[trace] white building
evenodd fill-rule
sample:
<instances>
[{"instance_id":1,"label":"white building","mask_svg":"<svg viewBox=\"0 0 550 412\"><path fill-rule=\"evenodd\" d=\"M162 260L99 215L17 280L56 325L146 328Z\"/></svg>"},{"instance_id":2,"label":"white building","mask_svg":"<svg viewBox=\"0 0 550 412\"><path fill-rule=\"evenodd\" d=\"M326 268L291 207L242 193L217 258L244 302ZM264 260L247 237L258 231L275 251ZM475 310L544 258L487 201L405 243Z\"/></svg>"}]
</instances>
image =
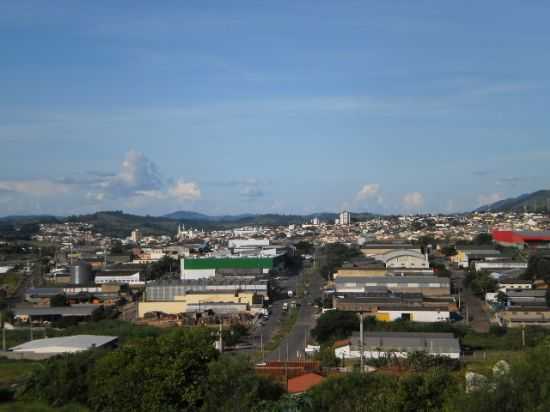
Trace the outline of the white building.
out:
<instances>
[{"instance_id":1,"label":"white building","mask_svg":"<svg viewBox=\"0 0 550 412\"><path fill-rule=\"evenodd\" d=\"M505 262L491 261L481 261L474 263L475 270L478 271L489 270L487 271L502 269L508 270L515 269L527 269L529 263L525 262L515 262L509 261Z\"/></svg>"},{"instance_id":2,"label":"white building","mask_svg":"<svg viewBox=\"0 0 550 412\"><path fill-rule=\"evenodd\" d=\"M142 238L141 231L138 229L134 229L131 233L131 238L132 242L137 243L139 243L140 242Z\"/></svg>"},{"instance_id":3,"label":"white building","mask_svg":"<svg viewBox=\"0 0 550 412\"><path fill-rule=\"evenodd\" d=\"M339 216L339 224L342 225L350 225L351 223L351 215L349 211L342 211Z\"/></svg>"},{"instance_id":4,"label":"white building","mask_svg":"<svg viewBox=\"0 0 550 412\"><path fill-rule=\"evenodd\" d=\"M118 284L139 285L143 285L146 283L141 280L140 272L133 273L122 272L124 273L118 273L114 271L112 272L102 272L98 273L95 277L95 284Z\"/></svg>"},{"instance_id":5,"label":"white building","mask_svg":"<svg viewBox=\"0 0 550 412\"><path fill-rule=\"evenodd\" d=\"M417 269L429 269L429 263L428 256L414 250L394 250L381 255L373 256L377 259L385 263L387 268Z\"/></svg>"},{"instance_id":6,"label":"white building","mask_svg":"<svg viewBox=\"0 0 550 412\"><path fill-rule=\"evenodd\" d=\"M35 340L10 348L11 352L56 355L61 354L81 352L89 349L116 345L118 338L113 336L79 335L74 336L40 339Z\"/></svg>"},{"instance_id":7,"label":"white building","mask_svg":"<svg viewBox=\"0 0 550 412\"><path fill-rule=\"evenodd\" d=\"M432 356L442 356L454 359L459 359L461 351L458 339L451 333L427 333L405 332L366 332L363 344L363 357L367 359L376 359L392 357L399 358L404 358L408 357L409 353L418 352L424 352ZM341 359L356 359L360 358L361 352L361 344L359 334L354 334L351 339L335 344L335 356Z\"/></svg>"},{"instance_id":8,"label":"white building","mask_svg":"<svg viewBox=\"0 0 550 412\"><path fill-rule=\"evenodd\" d=\"M270 245L269 239L231 239L228 243L228 247L232 249L239 249L256 248L260 248L265 247Z\"/></svg>"}]
</instances>

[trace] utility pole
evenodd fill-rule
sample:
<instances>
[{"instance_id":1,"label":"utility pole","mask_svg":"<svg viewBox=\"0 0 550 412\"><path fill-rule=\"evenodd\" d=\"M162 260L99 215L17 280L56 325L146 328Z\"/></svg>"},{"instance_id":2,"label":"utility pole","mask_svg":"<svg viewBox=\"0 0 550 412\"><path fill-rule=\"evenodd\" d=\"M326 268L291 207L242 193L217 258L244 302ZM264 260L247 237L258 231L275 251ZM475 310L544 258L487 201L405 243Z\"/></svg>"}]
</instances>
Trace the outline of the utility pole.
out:
<instances>
[{"instance_id":1,"label":"utility pole","mask_svg":"<svg viewBox=\"0 0 550 412\"><path fill-rule=\"evenodd\" d=\"M6 349L6 337L5 326L3 318L3 312L0 312L0 325L2 328L2 349L5 353Z\"/></svg>"},{"instance_id":2,"label":"utility pole","mask_svg":"<svg viewBox=\"0 0 550 412\"><path fill-rule=\"evenodd\" d=\"M264 355L263 338L263 333L261 333L260 336L260 346L262 358L262 363L264 360Z\"/></svg>"},{"instance_id":3,"label":"utility pole","mask_svg":"<svg viewBox=\"0 0 550 412\"><path fill-rule=\"evenodd\" d=\"M219 348L221 354L223 351L223 323L221 317L220 319L219 337Z\"/></svg>"},{"instance_id":4,"label":"utility pole","mask_svg":"<svg viewBox=\"0 0 550 412\"><path fill-rule=\"evenodd\" d=\"M286 354L285 371L285 379L287 391L288 391L288 361L289 363L288 354L288 340L287 338L286 345Z\"/></svg>"},{"instance_id":5,"label":"utility pole","mask_svg":"<svg viewBox=\"0 0 550 412\"><path fill-rule=\"evenodd\" d=\"M308 352L306 352L308 336L308 330L306 327L304 338L304 360L306 357L306 353Z\"/></svg>"},{"instance_id":6,"label":"utility pole","mask_svg":"<svg viewBox=\"0 0 550 412\"><path fill-rule=\"evenodd\" d=\"M32 318L29 314L30 330L30 341L33 341L33 333L32 322Z\"/></svg>"},{"instance_id":7,"label":"utility pole","mask_svg":"<svg viewBox=\"0 0 550 412\"><path fill-rule=\"evenodd\" d=\"M522 327L522 347L525 347L526 345L526 340L525 329L525 325L523 322Z\"/></svg>"},{"instance_id":8,"label":"utility pole","mask_svg":"<svg viewBox=\"0 0 550 412\"><path fill-rule=\"evenodd\" d=\"M363 314L361 311L359 315L360 317L360 363L361 373L365 372L364 371L364 337Z\"/></svg>"}]
</instances>

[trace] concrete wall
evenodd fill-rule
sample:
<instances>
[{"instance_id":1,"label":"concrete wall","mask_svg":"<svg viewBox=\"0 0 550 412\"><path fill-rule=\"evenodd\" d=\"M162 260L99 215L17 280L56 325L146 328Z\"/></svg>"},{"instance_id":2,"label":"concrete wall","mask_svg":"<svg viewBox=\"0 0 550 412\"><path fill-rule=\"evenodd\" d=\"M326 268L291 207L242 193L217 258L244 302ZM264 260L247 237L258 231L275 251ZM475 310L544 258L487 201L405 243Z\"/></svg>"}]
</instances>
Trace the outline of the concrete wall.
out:
<instances>
[{"instance_id":1,"label":"concrete wall","mask_svg":"<svg viewBox=\"0 0 550 412\"><path fill-rule=\"evenodd\" d=\"M412 269L421 268L426 269L424 268L429 268L429 264L425 258L404 255L402 256L398 256L388 260L386 263L387 268L405 268Z\"/></svg>"},{"instance_id":2,"label":"concrete wall","mask_svg":"<svg viewBox=\"0 0 550 412\"><path fill-rule=\"evenodd\" d=\"M238 303L245 303L252 306L254 293L239 292L237 296L233 293L213 293L187 294L184 296L176 296L176 300L184 300L188 304L197 304L201 302L211 302Z\"/></svg>"},{"instance_id":3,"label":"concrete wall","mask_svg":"<svg viewBox=\"0 0 550 412\"><path fill-rule=\"evenodd\" d=\"M385 276L387 270L383 269L361 269L363 270L351 269L341 268L334 274L334 278L341 276L351 277L358 276Z\"/></svg>"},{"instance_id":4,"label":"concrete wall","mask_svg":"<svg viewBox=\"0 0 550 412\"><path fill-rule=\"evenodd\" d=\"M445 322L449 320L450 316L449 311L429 311L399 310L380 310L377 314L377 320L380 314L387 314L387 321L394 321L402 318L403 314L409 314L411 321L418 322L425 322L429 323L436 322Z\"/></svg>"},{"instance_id":5,"label":"concrete wall","mask_svg":"<svg viewBox=\"0 0 550 412\"><path fill-rule=\"evenodd\" d=\"M185 280L200 279L213 278L215 275L215 269L184 269L184 270L181 275L181 279Z\"/></svg>"},{"instance_id":6,"label":"concrete wall","mask_svg":"<svg viewBox=\"0 0 550 412\"><path fill-rule=\"evenodd\" d=\"M187 309L187 303L184 301L174 301L170 302L160 301L153 302L138 302L138 317L143 318L146 313L151 312L162 312L168 314L174 314L185 313Z\"/></svg>"},{"instance_id":7,"label":"concrete wall","mask_svg":"<svg viewBox=\"0 0 550 412\"><path fill-rule=\"evenodd\" d=\"M358 359L360 356L360 350L352 350L349 345L335 349L335 356L341 359ZM375 359L384 358L388 356L390 352L378 351L365 351L363 356L367 359ZM437 356L444 356L448 357L452 359L460 359L460 353L430 353L430 355ZM391 352L391 354L393 356L400 358L408 358L408 352Z\"/></svg>"}]
</instances>

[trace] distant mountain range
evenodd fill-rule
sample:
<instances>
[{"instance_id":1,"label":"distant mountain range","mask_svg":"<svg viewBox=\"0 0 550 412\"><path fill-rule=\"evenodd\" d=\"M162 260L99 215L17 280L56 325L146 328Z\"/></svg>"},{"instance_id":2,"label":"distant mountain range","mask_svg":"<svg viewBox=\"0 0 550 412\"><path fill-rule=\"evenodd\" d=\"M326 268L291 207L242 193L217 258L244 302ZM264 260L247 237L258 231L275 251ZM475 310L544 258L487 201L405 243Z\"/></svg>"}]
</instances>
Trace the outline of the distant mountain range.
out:
<instances>
[{"instance_id":1,"label":"distant mountain range","mask_svg":"<svg viewBox=\"0 0 550 412\"><path fill-rule=\"evenodd\" d=\"M323 221L332 222L338 217L338 213L322 213L306 215L258 214L248 214L213 216L191 211L180 211L161 216L144 216L128 214L121 211L103 211L92 214L70 216L66 217L46 216L11 216L0 218L0 237L9 233L13 236L17 236L21 231L21 227L25 226L25 238L37 232L39 223L83 222L93 224L97 231L110 236L125 237L129 235L132 230L137 228L147 235L175 235L178 225L183 224L188 228L193 228L209 230L222 229L229 229L241 226L255 225L274 226L305 223L316 217ZM352 213L352 219L365 220L374 216L367 213Z\"/></svg>"},{"instance_id":2,"label":"distant mountain range","mask_svg":"<svg viewBox=\"0 0 550 412\"><path fill-rule=\"evenodd\" d=\"M475 210L477 212L508 212L512 211L523 212L550 212L550 190L541 190L531 193L523 194L515 198L509 198L487 205L481 207Z\"/></svg>"}]
</instances>

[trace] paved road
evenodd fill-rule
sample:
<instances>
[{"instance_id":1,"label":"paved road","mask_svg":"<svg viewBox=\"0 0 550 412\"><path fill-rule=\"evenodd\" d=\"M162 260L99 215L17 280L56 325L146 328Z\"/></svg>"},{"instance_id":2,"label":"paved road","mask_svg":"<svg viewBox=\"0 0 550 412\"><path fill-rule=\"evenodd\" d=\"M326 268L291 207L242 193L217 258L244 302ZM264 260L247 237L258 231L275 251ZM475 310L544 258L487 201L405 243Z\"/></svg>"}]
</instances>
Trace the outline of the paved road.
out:
<instances>
[{"instance_id":1,"label":"paved road","mask_svg":"<svg viewBox=\"0 0 550 412\"><path fill-rule=\"evenodd\" d=\"M254 346L254 350L260 350L262 345L266 345L271 339L277 330L283 315L282 307L284 302L289 303L294 299L287 298L273 302L271 309L271 314L263 326L258 326L252 331L248 341ZM278 281L279 285L282 290L296 290L297 286L303 277L303 273L299 273L293 276L288 277L288 279Z\"/></svg>"},{"instance_id":2,"label":"paved road","mask_svg":"<svg viewBox=\"0 0 550 412\"><path fill-rule=\"evenodd\" d=\"M466 273L463 271L458 271L454 270L451 277L456 289L460 289L462 291L461 296L461 301L462 305L461 309L461 313L464 318L464 322L470 326L475 332L485 333L489 332L490 326L490 315L485 308L484 303L481 299L472 294L471 290L467 288L464 288L463 283ZM467 316L470 319L466 319Z\"/></svg>"},{"instance_id":3,"label":"paved road","mask_svg":"<svg viewBox=\"0 0 550 412\"><path fill-rule=\"evenodd\" d=\"M299 309L298 318L291 332L281 342L278 348L266 355L265 360L287 360L287 347L288 349L288 360L293 360L304 359L306 341L308 340L310 331L314 327L316 322L315 316L315 309L310 302L321 296L321 288L325 281L317 274L313 274L310 280L310 284L308 289L309 295L300 300L302 304Z\"/></svg>"}]
</instances>

